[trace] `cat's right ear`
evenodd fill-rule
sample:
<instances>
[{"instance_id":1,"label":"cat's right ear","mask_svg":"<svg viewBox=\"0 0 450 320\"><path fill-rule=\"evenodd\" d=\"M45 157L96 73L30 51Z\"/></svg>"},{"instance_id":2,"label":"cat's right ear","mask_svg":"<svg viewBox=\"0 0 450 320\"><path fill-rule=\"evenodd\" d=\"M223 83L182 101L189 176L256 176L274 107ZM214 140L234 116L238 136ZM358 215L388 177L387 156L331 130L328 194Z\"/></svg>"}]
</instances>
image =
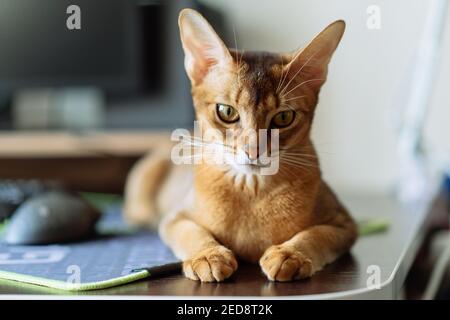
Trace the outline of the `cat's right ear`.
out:
<instances>
[{"instance_id":1,"label":"cat's right ear","mask_svg":"<svg viewBox=\"0 0 450 320\"><path fill-rule=\"evenodd\" d=\"M196 11L191 9L184 9L180 12L179 19L179 24L181 39L185 55L185 67L188 75L193 85L197 85L201 83L204 78L213 67L220 65L224 65L231 62L232 58L230 53L223 42L203 16Z\"/></svg>"}]
</instances>

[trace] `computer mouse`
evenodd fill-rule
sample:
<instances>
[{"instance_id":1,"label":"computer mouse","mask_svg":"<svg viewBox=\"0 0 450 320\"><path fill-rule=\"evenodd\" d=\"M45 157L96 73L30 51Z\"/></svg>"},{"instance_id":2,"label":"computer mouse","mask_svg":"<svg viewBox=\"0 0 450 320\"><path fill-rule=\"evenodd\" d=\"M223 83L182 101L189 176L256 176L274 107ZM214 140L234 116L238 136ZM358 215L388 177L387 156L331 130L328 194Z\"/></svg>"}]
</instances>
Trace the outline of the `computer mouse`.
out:
<instances>
[{"instance_id":1,"label":"computer mouse","mask_svg":"<svg viewBox=\"0 0 450 320\"><path fill-rule=\"evenodd\" d=\"M20 244L25 245L62 243L81 240L93 234L96 222L100 216L100 212L88 204L85 200L78 196L64 191L50 191L37 195L27 200L20 205L13 214L6 228L3 240L9 244Z\"/></svg>"}]
</instances>

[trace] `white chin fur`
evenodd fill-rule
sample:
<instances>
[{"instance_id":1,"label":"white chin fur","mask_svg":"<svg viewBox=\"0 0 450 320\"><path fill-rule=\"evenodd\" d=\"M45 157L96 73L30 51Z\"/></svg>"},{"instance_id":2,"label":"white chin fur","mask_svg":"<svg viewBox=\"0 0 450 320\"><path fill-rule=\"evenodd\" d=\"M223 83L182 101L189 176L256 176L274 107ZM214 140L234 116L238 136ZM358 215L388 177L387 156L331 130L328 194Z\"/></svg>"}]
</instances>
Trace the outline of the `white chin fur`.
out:
<instances>
[{"instance_id":1,"label":"white chin fur","mask_svg":"<svg viewBox=\"0 0 450 320\"><path fill-rule=\"evenodd\" d=\"M232 167L236 172L238 174L255 175L260 174L260 167L255 165L245 164L238 164L234 163L230 165L232 166Z\"/></svg>"},{"instance_id":2,"label":"white chin fur","mask_svg":"<svg viewBox=\"0 0 450 320\"><path fill-rule=\"evenodd\" d=\"M263 178L258 172L260 169L254 166L252 166L256 168L250 168L250 165L236 165L228 167L230 169L227 173L231 178L233 182L234 186L242 189L246 188L255 194L262 188L263 184Z\"/></svg>"}]
</instances>

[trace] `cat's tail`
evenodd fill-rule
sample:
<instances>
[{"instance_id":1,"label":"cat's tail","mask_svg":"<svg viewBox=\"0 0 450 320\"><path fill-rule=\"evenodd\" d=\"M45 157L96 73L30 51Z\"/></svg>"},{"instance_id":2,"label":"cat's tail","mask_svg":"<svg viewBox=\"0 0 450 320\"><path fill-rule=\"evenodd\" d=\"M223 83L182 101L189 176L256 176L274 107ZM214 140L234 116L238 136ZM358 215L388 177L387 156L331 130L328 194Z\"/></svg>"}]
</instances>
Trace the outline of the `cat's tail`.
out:
<instances>
[{"instance_id":1,"label":"cat's tail","mask_svg":"<svg viewBox=\"0 0 450 320\"><path fill-rule=\"evenodd\" d=\"M156 228L160 219L160 215L157 206L157 196L159 187L161 183L167 175L170 170L171 163L169 158L161 152L149 154L138 161L131 170L127 178L124 195L125 195L123 211L126 221L133 225L144 227Z\"/></svg>"}]
</instances>

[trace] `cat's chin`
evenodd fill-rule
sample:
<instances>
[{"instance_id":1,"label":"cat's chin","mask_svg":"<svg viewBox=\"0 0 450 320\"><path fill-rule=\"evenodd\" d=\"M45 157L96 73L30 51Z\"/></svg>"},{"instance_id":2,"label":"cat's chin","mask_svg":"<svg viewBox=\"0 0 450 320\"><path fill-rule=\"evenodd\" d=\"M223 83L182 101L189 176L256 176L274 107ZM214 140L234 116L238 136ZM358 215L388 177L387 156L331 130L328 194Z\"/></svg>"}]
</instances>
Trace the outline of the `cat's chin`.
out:
<instances>
[{"instance_id":1,"label":"cat's chin","mask_svg":"<svg viewBox=\"0 0 450 320\"><path fill-rule=\"evenodd\" d=\"M233 163L229 165L232 171L233 171L237 174L250 175L261 175L261 170L268 166L252 164L247 164Z\"/></svg>"},{"instance_id":2,"label":"cat's chin","mask_svg":"<svg viewBox=\"0 0 450 320\"><path fill-rule=\"evenodd\" d=\"M246 164L234 164L233 166L229 165L227 168L223 167L224 171L226 171L226 176L230 177L233 185L242 189L244 187L248 190L255 194L263 187L264 183L263 176L260 171L261 170L261 166Z\"/></svg>"},{"instance_id":3,"label":"cat's chin","mask_svg":"<svg viewBox=\"0 0 450 320\"><path fill-rule=\"evenodd\" d=\"M257 165L249 164L233 164L232 166L237 173L242 174L247 174L251 175L260 174L261 167Z\"/></svg>"}]
</instances>

